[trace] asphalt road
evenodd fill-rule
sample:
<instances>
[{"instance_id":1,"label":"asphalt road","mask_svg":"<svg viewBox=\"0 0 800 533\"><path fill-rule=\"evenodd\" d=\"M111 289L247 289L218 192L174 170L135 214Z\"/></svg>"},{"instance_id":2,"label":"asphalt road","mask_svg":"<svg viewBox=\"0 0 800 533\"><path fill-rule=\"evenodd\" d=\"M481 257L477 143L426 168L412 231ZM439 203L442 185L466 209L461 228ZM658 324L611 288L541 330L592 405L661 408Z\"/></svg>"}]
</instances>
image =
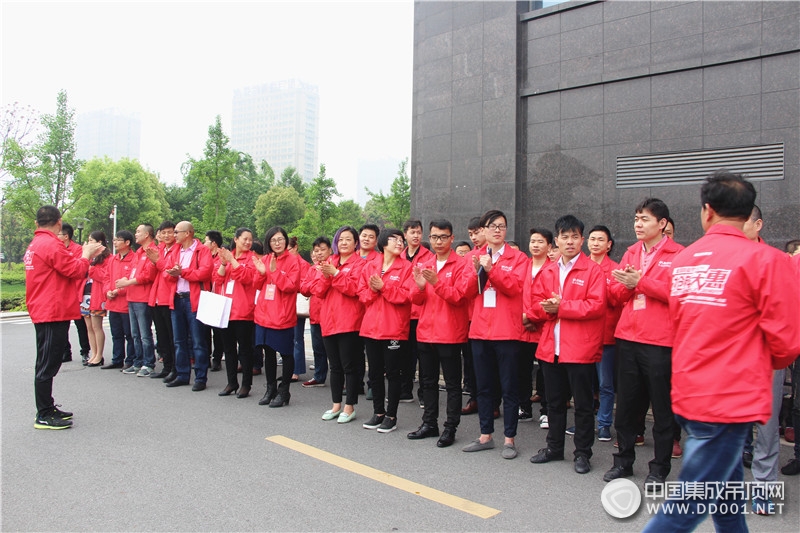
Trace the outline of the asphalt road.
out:
<instances>
[{"instance_id":1,"label":"asphalt road","mask_svg":"<svg viewBox=\"0 0 800 533\"><path fill-rule=\"evenodd\" d=\"M319 418L330 405L329 388L304 389L293 384L291 404L278 410L256 405L264 390L264 376L256 376L253 395L246 399L216 396L225 384L224 372L211 373L208 390L193 393L188 386L168 390L160 381L124 375L117 371L83 367L78 360L64 365L55 380L54 396L64 409L75 411L74 428L62 431L33 430L35 412L33 389L35 350L33 326L24 319L0 320L2 343L2 531L634 531L640 531L649 518L644 509L625 521L610 517L601 507L602 475L612 464L612 442L595 444L590 474L576 475L569 461L534 466L527 459L544 445L546 432L535 423L520 424L517 440L520 457L511 461L500 458L501 448L467 455L460 448L479 434L477 415L463 417L454 447L437 449L434 440L410 441L404 436L419 425L421 412L417 404L400 404L398 431L384 435L360 427L372 412L362 395L354 423L339 425ZM783 515L770 517L747 516L751 531L798 531L800 479L781 476L787 491ZM437 502L399 488L355 473L367 466L382 472L376 477L402 485L401 478L445 493ZM267 439L279 435L351 462L350 471ZM454 496L498 511L491 518L482 518L448 505ZM642 484L652 449L649 435L635 466L635 483ZM781 448L781 466L792 456L786 443ZM498 445L502 440L502 419L496 423ZM674 460L672 480L677 478L681 460ZM698 530L713 531L710 518ZM73 347L78 346L73 327Z\"/></svg>"}]
</instances>

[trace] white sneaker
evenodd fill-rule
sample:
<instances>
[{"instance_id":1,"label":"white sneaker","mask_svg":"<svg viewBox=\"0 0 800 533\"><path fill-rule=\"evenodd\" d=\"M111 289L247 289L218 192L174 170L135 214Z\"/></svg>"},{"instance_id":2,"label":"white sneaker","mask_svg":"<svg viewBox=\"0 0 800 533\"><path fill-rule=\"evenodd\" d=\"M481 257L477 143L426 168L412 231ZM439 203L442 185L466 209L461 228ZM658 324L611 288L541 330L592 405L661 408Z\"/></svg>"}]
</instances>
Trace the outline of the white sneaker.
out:
<instances>
[{"instance_id":1,"label":"white sneaker","mask_svg":"<svg viewBox=\"0 0 800 533\"><path fill-rule=\"evenodd\" d=\"M137 374L137 377L148 377L153 371L153 369L149 367L145 366L143 366L139 371Z\"/></svg>"},{"instance_id":2,"label":"white sneaker","mask_svg":"<svg viewBox=\"0 0 800 533\"><path fill-rule=\"evenodd\" d=\"M541 415L539 419L540 427L540 428L545 429L549 429L549 425L548 416L546 415Z\"/></svg>"}]
</instances>

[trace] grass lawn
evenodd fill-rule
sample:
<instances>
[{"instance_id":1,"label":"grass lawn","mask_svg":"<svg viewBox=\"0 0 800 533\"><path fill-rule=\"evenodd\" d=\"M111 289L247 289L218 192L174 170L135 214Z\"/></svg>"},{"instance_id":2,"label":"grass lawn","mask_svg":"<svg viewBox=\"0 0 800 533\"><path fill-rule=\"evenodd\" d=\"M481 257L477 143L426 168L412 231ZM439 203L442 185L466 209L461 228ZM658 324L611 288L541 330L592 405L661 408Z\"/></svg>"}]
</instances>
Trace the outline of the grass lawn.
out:
<instances>
[{"instance_id":1,"label":"grass lawn","mask_svg":"<svg viewBox=\"0 0 800 533\"><path fill-rule=\"evenodd\" d=\"M16 283L10 284L4 283L0 283L0 294L2 297L23 296L25 295L25 284L21 283Z\"/></svg>"}]
</instances>

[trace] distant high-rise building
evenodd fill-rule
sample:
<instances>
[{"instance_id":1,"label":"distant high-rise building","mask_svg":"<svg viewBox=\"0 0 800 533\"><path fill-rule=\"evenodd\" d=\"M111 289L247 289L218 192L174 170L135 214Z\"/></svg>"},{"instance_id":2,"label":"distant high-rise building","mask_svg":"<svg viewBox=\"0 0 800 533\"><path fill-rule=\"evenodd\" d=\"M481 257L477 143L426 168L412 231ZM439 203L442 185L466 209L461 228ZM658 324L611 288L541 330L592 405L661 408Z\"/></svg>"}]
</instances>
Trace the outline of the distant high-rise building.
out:
<instances>
[{"instance_id":1,"label":"distant high-rise building","mask_svg":"<svg viewBox=\"0 0 800 533\"><path fill-rule=\"evenodd\" d=\"M139 159L140 155L141 129L141 119L137 113L125 113L117 109L103 109L78 114L76 126L76 154L79 159L87 160L97 157L107 156L114 160L122 158Z\"/></svg>"},{"instance_id":2,"label":"distant high-rise building","mask_svg":"<svg viewBox=\"0 0 800 533\"><path fill-rule=\"evenodd\" d=\"M234 91L232 111L231 146L250 155L257 164L264 159L271 165L277 177L287 166L293 166L306 181L313 179L318 171L319 109L319 92L317 86L293 79L238 89Z\"/></svg>"}]
</instances>

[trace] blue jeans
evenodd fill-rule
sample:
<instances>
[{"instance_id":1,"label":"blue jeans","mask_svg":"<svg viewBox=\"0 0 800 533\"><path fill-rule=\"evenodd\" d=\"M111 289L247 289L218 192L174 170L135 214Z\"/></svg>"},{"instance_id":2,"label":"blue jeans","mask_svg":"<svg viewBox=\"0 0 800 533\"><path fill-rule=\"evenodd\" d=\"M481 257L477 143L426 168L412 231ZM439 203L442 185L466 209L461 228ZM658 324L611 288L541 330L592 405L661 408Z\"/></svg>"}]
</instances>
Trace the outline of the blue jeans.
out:
<instances>
[{"instance_id":1,"label":"blue jeans","mask_svg":"<svg viewBox=\"0 0 800 533\"><path fill-rule=\"evenodd\" d=\"M310 326L312 346L314 357L315 370L314 373L314 379L320 383L325 383L328 373L328 363L327 354L322 336L320 324L312 324Z\"/></svg>"},{"instance_id":2,"label":"blue jeans","mask_svg":"<svg viewBox=\"0 0 800 533\"><path fill-rule=\"evenodd\" d=\"M135 350L135 355L133 365L137 367L147 366L152 370L155 366L155 350L152 329L152 308L145 302L128 302L131 331Z\"/></svg>"},{"instance_id":3,"label":"blue jeans","mask_svg":"<svg viewBox=\"0 0 800 533\"><path fill-rule=\"evenodd\" d=\"M726 424L697 422L676 415L677 420L686 432L682 465L679 477L680 482L742 482L744 475L741 454L746 432L751 430L751 423ZM725 500L699 499L671 500L672 502L687 505L690 512L665 514L662 507L646 526L644 532L674 531L693 531L706 517L706 513L696 514L698 504L703 503L706 509L710 503L736 504L739 511L744 510L745 500L740 498ZM723 514L718 512L711 515L716 530L728 533L748 531L744 513L738 512Z\"/></svg>"},{"instance_id":4,"label":"blue jeans","mask_svg":"<svg viewBox=\"0 0 800 533\"><path fill-rule=\"evenodd\" d=\"M296 325L294 329L294 349L293 353L295 366L294 367L294 374L300 375L305 374L306 370L305 359L305 340L304 336L306 320L306 317L298 316Z\"/></svg>"},{"instance_id":5,"label":"blue jeans","mask_svg":"<svg viewBox=\"0 0 800 533\"><path fill-rule=\"evenodd\" d=\"M181 298L175 297L173 313L171 314L176 352L175 357L175 369L177 373L176 379L188 382L191 374L191 367L190 358L194 356L195 383L206 383L209 364L210 347L208 345L208 327L196 319L196 312L192 311L190 298ZM189 335L191 335L191 349L190 344Z\"/></svg>"},{"instance_id":6,"label":"blue jeans","mask_svg":"<svg viewBox=\"0 0 800 533\"><path fill-rule=\"evenodd\" d=\"M610 427L613 422L613 412L615 391L614 388L614 365L615 345L603 345L602 360L596 364L599 386L599 408L597 414L597 427Z\"/></svg>"},{"instance_id":7,"label":"blue jeans","mask_svg":"<svg viewBox=\"0 0 800 533\"><path fill-rule=\"evenodd\" d=\"M135 358L135 349L131 329L131 323L128 314L110 311L108 313L110 327L112 338L112 364L120 364L133 365Z\"/></svg>"},{"instance_id":8,"label":"blue jeans","mask_svg":"<svg viewBox=\"0 0 800 533\"><path fill-rule=\"evenodd\" d=\"M504 436L510 438L515 437L517 431L519 402L518 391L518 359L520 351L520 341L506 340L500 340L496 341L471 339L474 366L476 378L478 409L481 434L492 434L494 430L494 404L492 387L498 374L502 393Z\"/></svg>"},{"instance_id":9,"label":"blue jeans","mask_svg":"<svg viewBox=\"0 0 800 533\"><path fill-rule=\"evenodd\" d=\"M792 371L792 387L794 395L793 397L792 412L792 422L796 434L800 429L800 357L794 361ZM794 458L800 460L800 440L795 437L794 450Z\"/></svg>"}]
</instances>

